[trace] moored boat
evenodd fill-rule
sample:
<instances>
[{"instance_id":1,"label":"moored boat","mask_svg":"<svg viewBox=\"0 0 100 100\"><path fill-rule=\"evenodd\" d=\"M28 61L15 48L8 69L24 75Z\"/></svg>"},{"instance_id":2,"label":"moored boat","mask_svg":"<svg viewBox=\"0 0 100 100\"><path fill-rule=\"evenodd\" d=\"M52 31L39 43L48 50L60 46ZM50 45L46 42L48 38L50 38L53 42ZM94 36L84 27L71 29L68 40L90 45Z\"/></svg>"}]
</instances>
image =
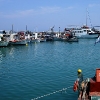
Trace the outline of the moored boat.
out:
<instances>
[{"instance_id":1,"label":"moored boat","mask_svg":"<svg viewBox=\"0 0 100 100\"><path fill-rule=\"evenodd\" d=\"M74 35L70 32L69 33L65 33L65 34L62 38L63 41L72 42L78 42L78 38L76 36L72 36Z\"/></svg>"},{"instance_id":2,"label":"moored boat","mask_svg":"<svg viewBox=\"0 0 100 100\"><path fill-rule=\"evenodd\" d=\"M19 33L14 33L10 34L10 39L9 44L12 45L26 45L27 43L27 39L26 41L24 32L17 32Z\"/></svg>"}]
</instances>

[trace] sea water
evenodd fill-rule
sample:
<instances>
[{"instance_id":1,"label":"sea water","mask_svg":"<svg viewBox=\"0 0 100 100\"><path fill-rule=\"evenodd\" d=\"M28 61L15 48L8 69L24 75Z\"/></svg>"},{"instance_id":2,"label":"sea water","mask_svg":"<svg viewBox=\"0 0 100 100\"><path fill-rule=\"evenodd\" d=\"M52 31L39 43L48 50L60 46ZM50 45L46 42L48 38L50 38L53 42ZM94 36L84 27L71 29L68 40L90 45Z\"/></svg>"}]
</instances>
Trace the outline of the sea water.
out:
<instances>
[{"instance_id":1,"label":"sea water","mask_svg":"<svg viewBox=\"0 0 100 100\"><path fill-rule=\"evenodd\" d=\"M84 75L84 79L87 78L93 77L95 74L95 70L96 68L100 68L100 43L98 43L94 46L95 39L80 39L79 42L72 42L72 43L57 41L51 42L33 43L29 44L26 46L12 46L1 48L0 49L0 100L77 100L77 96L78 96L77 92L73 92L73 86L74 82L77 78L77 70L78 68L82 69L83 75ZM63 88L68 88L64 91ZM60 93L59 90L63 90Z\"/></svg>"}]
</instances>

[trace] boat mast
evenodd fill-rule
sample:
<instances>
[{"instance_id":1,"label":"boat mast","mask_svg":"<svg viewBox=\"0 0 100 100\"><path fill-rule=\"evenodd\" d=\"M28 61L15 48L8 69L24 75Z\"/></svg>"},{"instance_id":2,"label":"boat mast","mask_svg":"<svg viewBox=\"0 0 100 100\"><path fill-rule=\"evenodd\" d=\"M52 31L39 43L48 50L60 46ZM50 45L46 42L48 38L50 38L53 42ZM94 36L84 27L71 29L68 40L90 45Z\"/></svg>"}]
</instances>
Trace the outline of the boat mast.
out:
<instances>
[{"instance_id":1,"label":"boat mast","mask_svg":"<svg viewBox=\"0 0 100 100\"><path fill-rule=\"evenodd\" d=\"M86 9L86 27L87 25L87 19L89 19L91 26L92 28L92 25L89 13L88 9Z\"/></svg>"},{"instance_id":2,"label":"boat mast","mask_svg":"<svg viewBox=\"0 0 100 100\"><path fill-rule=\"evenodd\" d=\"M86 27L87 25L87 8L86 10Z\"/></svg>"}]
</instances>

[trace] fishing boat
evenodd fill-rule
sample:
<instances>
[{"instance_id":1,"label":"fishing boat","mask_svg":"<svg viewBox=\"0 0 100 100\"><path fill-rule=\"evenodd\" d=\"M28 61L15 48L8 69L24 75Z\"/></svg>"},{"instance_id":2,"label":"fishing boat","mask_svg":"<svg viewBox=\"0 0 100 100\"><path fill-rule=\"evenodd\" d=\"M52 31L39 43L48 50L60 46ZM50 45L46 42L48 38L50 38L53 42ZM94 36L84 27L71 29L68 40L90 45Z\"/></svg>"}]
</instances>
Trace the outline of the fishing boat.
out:
<instances>
[{"instance_id":1,"label":"fishing boat","mask_svg":"<svg viewBox=\"0 0 100 100\"><path fill-rule=\"evenodd\" d=\"M97 67L96 72L92 78L88 78L82 81L81 84L81 90L80 88L79 93L78 100L100 100L100 68L98 68ZM74 90L75 88L75 84L74 85ZM76 83L77 84L77 81ZM76 86L77 86L77 85L76 85Z\"/></svg>"},{"instance_id":2,"label":"fishing boat","mask_svg":"<svg viewBox=\"0 0 100 100\"><path fill-rule=\"evenodd\" d=\"M10 38L9 43L11 45L26 45L27 43L27 39L26 41L24 32L17 32L19 33L14 33L10 34Z\"/></svg>"},{"instance_id":3,"label":"fishing boat","mask_svg":"<svg viewBox=\"0 0 100 100\"><path fill-rule=\"evenodd\" d=\"M72 42L78 42L78 38L71 33L72 32L68 32L64 34L62 38L63 41Z\"/></svg>"}]
</instances>

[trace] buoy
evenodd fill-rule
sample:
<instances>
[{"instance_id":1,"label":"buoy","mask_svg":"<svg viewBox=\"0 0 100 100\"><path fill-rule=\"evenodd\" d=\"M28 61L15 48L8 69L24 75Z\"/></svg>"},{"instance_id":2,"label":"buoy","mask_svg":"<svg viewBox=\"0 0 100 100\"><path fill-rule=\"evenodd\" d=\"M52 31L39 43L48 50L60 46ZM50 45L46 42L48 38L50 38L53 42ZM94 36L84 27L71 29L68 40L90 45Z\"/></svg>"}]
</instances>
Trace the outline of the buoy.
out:
<instances>
[{"instance_id":1,"label":"buoy","mask_svg":"<svg viewBox=\"0 0 100 100\"><path fill-rule=\"evenodd\" d=\"M28 46L27 42L26 45L27 46Z\"/></svg>"}]
</instances>

